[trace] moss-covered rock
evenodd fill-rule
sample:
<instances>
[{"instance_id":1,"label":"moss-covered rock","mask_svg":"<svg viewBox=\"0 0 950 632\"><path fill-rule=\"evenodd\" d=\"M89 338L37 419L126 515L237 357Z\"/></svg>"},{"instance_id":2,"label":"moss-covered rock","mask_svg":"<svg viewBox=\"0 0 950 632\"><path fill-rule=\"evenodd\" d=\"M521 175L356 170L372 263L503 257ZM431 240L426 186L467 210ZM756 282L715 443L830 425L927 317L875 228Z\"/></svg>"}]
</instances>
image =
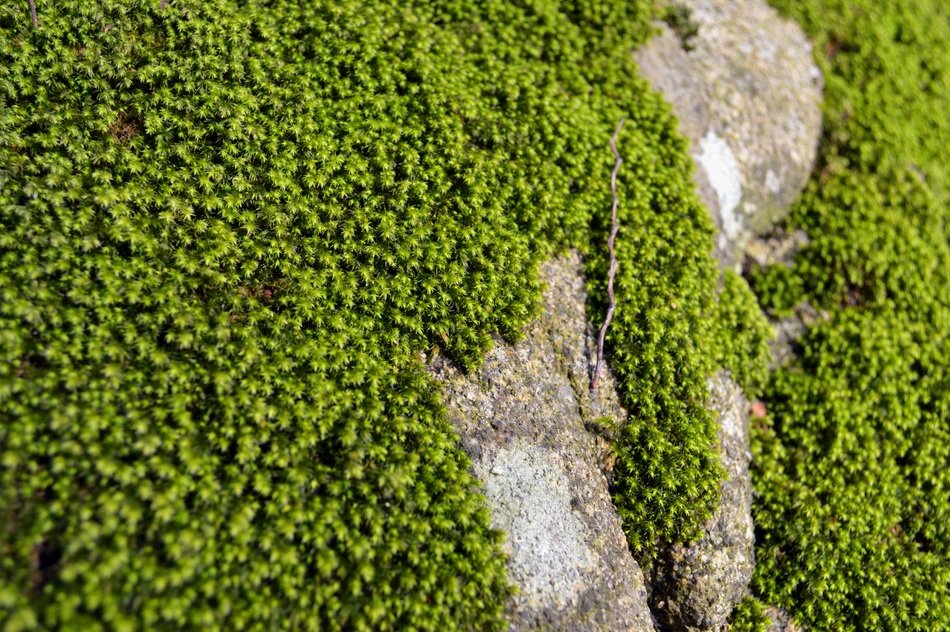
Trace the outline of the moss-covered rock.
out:
<instances>
[{"instance_id":1,"label":"moss-covered rock","mask_svg":"<svg viewBox=\"0 0 950 632\"><path fill-rule=\"evenodd\" d=\"M649 33L649 2L295 2L70 0L39 4L39 28L19 4L0 7L0 401L0 604L9 628L193 628L498 628L508 588L499 543L418 353L437 344L465 367L475 367L495 330L514 338L536 310L540 258L570 243L587 250L594 295L604 297L604 239L612 162L606 140L623 114L619 304L609 341L632 418L620 440L616 497L630 542L641 551L658 538L693 534L714 504L720 479L705 400L705 377L714 369L715 279L710 223L691 192L689 159L668 107L638 78L630 51Z\"/></svg>"},{"instance_id":2,"label":"moss-covered rock","mask_svg":"<svg viewBox=\"0 0 950 632\"><path fill-rule=\"evenodd\" d=\"M714 514L704 523L702 534L696 541L687 544L671 543L662 548L651 570L651 606L663 629L688 631L723 630L731 612L748 594L754 563L754 539L751 509L752 491L749 469L749 406L742 389L723 371L710 378L710 407L718 416L719 454L727 475L722 485L721 500Z\"/></svg>"}]
</instances>

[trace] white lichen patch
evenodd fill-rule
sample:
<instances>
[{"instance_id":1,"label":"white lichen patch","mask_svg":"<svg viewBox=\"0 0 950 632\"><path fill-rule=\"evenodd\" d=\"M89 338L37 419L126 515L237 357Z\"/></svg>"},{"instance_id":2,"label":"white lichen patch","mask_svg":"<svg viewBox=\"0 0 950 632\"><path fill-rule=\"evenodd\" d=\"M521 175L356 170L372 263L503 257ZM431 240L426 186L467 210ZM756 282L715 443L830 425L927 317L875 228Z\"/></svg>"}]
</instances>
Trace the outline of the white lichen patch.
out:
<instances>
[{"instance_id":1,"label":"white lichen patch","mask_svg":"<svg viewBox=\"0 0 950 632\"><path fill-rule=\"evenodd\" d=\"M717 197L723 233L732 241L738 237L742 228L742 220L736 211L742 196L742 179L738 162L728 144L710 128L701 142L701 151L699 161Z\"/></svg>"},{"instance_id":2,"label":"white lichen patch","mask_svg":"<svg viewBox=\"0 0 950 632\"><path fill-rule=\"evenodd\" d=\"M492 525L508 534L507 546L510 554L509 570L527 599L542 604L569 604L585 587L584 579L595 560L595 556L585 541L583 524L572 508L569 478L555 453L520 441L516 441L475 465L475 473L484 483L486 496L492 509Z\"/></svg>"}]
</instances>

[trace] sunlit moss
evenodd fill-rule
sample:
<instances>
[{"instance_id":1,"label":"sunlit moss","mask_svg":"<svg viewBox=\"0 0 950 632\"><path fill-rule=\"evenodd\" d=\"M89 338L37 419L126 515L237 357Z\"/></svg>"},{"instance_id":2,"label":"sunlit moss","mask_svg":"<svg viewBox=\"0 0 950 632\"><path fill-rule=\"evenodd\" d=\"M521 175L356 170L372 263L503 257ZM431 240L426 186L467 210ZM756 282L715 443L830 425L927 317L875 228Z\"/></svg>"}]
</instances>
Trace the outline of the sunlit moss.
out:
<instances>
[{"instance_id":1,"label":"sunlit moss","mask_svg":"<svg viewBox=\"0 0 950 632\"><path fill-rule=\"evenodd\" d=\"M634 548L692 534L717 499L719 479L704 383L719 357L711 224L691 191L690 162L667 105L637 77L631 50L650 32L651 2L291 2L66 0L39 4L39 29L17 3L0 7L0 390L0 607L15 627L183 629L402 629L499 628L507 589L502 551L418 352L437 344L466 368L476 366L494 331L515 338L537 310L539 260L569 245L584 250L595 296L603 297L605 223L609 214L610 135L621 115L629 118L619 145L623 154L618 312L608 340L632 419L619 443L617 502Z\"/></svg>"},{"instance_id":2,"label":"sunlit moss","mask_svg":"<svg viewBox=\"0 0 950 632\"><path fill-rule=\"evenodd\" d=\"M784 606L810 628L837 630L935 630L950 627L950 266L950 212L948 208L946 149L950 134L946 103L950 103L950 10L944 1L900 2L813 0L776 3L807 27L826 79L825 134L820 163L808 190L792 212L791 224L805 230L811 239L790 270L775 267L756 274L763 302L780 311L806 299L829 313L803 336L801 359L775 375L767 389L768 421L757 425L753 443L757 566L754 587L763 600Z\"/></svg>"}]
</instances>

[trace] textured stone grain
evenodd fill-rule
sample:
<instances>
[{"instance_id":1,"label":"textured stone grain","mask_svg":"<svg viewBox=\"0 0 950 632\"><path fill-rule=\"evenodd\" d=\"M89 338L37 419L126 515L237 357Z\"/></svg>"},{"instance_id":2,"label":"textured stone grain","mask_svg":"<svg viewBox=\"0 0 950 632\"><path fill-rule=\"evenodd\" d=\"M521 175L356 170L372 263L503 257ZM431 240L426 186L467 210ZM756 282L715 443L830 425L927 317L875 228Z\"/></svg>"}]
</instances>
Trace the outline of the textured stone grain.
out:
<instances>
[{"instance_id":1,"label":"textured stone grain","mask_svg":"<svg viewBox=\"0 0 950 632\"><path fill-rule=\"evenodd\" d=\"M670 29L660 24L660 34L636 53L641 72L672 104L684 133L692 142L698 190L720 229L716 250L722 262L730 266L738 264L745 240L752 234L764 232L782 218L810 176L821 128L821 75L813 61L810 44L797 26L783 19L762 0L683 0L699 30L688 53Z\"/></svg>"}]
</instances>

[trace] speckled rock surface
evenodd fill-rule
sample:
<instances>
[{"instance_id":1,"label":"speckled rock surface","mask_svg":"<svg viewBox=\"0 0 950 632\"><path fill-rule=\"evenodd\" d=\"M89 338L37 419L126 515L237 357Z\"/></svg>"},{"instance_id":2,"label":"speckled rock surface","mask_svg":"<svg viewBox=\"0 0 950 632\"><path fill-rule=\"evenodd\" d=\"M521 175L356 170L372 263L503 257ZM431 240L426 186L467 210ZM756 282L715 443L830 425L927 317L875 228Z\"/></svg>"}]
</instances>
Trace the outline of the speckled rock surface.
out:
<instances>
[{"instance_id":1,"label":"speckled rock surface","mask_svg":"<svg viewBox=\"0 0 950 632\"><path fill-rule=\"evenodd\" d=\"M607 488L612 463L609 446L597 421L605 416L618 423L626 417L615 394L613 377L605 373L594 397L589 392L595 336L585 316L586 296L579 257L575 254L542 265L541 275L548 287L543 296L544 315L527 330L524 340L512 346L498 339L479 370L464 376L443 357L433 358L428 367L440 379L449 416L473 462L473 470L483 484L495 527L505 531L510 578L521 590L509 603L508 614L512 630L653 630L643 575L630 554Z\"/></svg>"},{"instance_id":2,"label":"speckled rock surface","mask_svg":"<svg viewBox=\"0 0 950 632\"><path fill-rule=\"evenodd\" d=\"M731 266L740 262L740 254L749 235L765 231L782 217L807 181L814 160L821 127L821 75L813 61L810 44L797 26L783 19L762 0L681 0L691 11L691 19L698 27L698 35L689 41L693 49L686 53L676 35L664 25L660 25L661 33L636 53L641 72L671 103L681 123L681 131L691 140L698 189L719 227L717 253L723 263Z\"/></svg>"},{"instance_id":3,"label":"speckled rock surface","mask_svg":"<svg viewBox=\"0 0 950 632\"><path fill-rule=\"evenodd\" d=\"M724 371L709 379L710 406L719 416L719 437L721 462L728 475L722 486L722 500L717 511L705 524L702 538L688 545L680 544L664 547L656 561L652 573L650 602L660 630L725 630L730 612L748 593L748 586L754 566L754 531L751 514L752 490L749 469L750 460L748 403L741 390Z\"/></svg>"}]
</instances>

